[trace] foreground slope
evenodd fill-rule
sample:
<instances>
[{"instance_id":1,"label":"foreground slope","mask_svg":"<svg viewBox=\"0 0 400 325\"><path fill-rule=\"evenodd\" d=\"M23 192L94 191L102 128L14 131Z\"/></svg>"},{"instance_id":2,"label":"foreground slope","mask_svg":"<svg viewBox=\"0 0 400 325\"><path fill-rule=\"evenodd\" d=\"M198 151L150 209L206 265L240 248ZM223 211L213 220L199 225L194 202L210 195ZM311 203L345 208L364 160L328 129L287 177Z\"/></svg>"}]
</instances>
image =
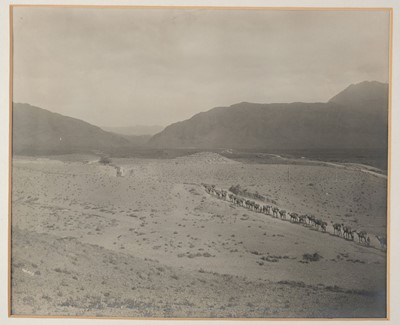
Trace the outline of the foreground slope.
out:
<instances>
[{"instance_id":1,"label":"foreground slope","mask_svg":"<svg viewBox=\"0 0 400 325\"><path fill-rule=\"evenodd\" d=\"M49 159L15 158L13 162L12 255L12 306L14 314L57 315L110 315L166 317L385 317L386 271L386 255L373 235L384 235L386 231L386 179L356 170L316 165L243 164L212 153L199 153L194 155L172 159L113 159L114 166L103 166L86 157L84 161L65 160L65 156ZM328 231L324 233L303 225L270 217L219 199L206 193L201 183L215 184L217 188L227 188L236 183L254 193L258 192L275 205L289 212L312 214L328 222ZM371 247L333 235L331 221L347 224L354 229L367 231L371 239ZM303 255L316 253L321 259L307 262ZM116 177L115 166L122 167L124 177Z\"/></svg>"},{"instance_id":2,"label":"foreground slope","mask_svg":"<svg viewBox=\"0 0 400 325\"><path fill-rule=\"evenodd\" d=\"M387 85L377 82L363 82L356 85L352 85L326 103L257 104L244 102L227 107L218 107L206 112L200 113L187 120L170 125L161 132L153 136L149 142L152 146L171 148L179 147L216 148L252 148L275 149L323 149L370 148L383 149L387 148L387 116L388 112Z\"/></svg>"}]
</instances>

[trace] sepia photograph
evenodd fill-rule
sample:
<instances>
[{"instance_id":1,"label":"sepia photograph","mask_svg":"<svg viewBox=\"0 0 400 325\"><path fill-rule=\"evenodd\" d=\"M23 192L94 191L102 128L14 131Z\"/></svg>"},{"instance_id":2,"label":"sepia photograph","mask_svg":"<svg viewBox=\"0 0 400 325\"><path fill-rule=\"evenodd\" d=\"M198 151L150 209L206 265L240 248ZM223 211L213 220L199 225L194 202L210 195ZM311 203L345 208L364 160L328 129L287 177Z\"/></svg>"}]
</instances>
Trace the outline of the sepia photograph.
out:
<instances>
[{"instance_id":1,"label":"sepia photograph","mask_svg":"<svg viewBox=\"0 0 400 325\"><path fill-rule=\"evenodd\" d=\"M10 217L9 314L14 317L66 317L176 319L388 319L388 266L390 154L392 15L391 8L329 8L193 7L33 6L15 5L10 8L11 45L10 164Z\"/></svg>"}]
</instances>

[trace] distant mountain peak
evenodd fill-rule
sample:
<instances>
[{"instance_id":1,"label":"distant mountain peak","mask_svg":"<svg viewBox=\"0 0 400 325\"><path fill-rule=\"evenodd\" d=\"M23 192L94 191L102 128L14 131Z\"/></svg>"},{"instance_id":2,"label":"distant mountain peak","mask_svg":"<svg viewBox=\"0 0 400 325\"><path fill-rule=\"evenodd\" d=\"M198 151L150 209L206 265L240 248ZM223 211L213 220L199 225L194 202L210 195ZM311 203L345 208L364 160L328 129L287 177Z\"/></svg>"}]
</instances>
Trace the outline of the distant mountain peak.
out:
<instances>
[{"instance_id":1,"label":"distant mountain peak","mask_svg":"<svg viewBox=\"0 0 400 325\"><path fill-rule=\"evenodd\" d=\"M352 84L342 91L330 99L329 102L345 105L349 105L360 104L366 101L375 100L383 100L388 97L388 84L375 81L363 81L363 82Z\"/></svg>"},{"instance_id":2,"label":"distant mountain peak","mask_svg":"<svg viewBox=\"0 0 400 325\"><path fill-rule=\"evenodd\" d=\"M236 103L229 106L231 107L245 105L249 105L247 104L253 105L257 105L257 103L253 103L245 101L241 101L243 102Z\"/></svg>"}]
</instances>

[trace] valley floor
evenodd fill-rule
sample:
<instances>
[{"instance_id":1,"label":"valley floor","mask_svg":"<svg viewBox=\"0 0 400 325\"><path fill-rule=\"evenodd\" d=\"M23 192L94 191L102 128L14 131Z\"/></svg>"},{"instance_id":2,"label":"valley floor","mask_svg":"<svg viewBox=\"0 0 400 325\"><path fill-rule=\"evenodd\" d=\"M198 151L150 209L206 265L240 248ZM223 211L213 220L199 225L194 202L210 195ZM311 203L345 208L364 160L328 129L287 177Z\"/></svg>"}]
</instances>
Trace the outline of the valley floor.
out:
<instances>
[{"instance_id":1,"label":"valley floor","mask_svg":"<svg viewBox=\"0 0 400 325\"><path fill-rule=\"evenodd\" d=\"M315 317L386 317L386 255L373 235L384 235L386 231L386 179L358 170L328 166L243 164L209 152L172 159L112 159L112 166L101 165L92 157L69 159L58 157L47 159L15 157L13 162L12 221L12 313L18 315L38 315L214 318ZM218 189L238 184L254 193L258 192L279 207L293 212L314 214L328 222L328 231L324 233L306 226L275 219L219 199L206 193L201 183L215 184ZM366 230L371 238L370 247L332 235L331 222L345 223L355 229ZM321 257L318 261L306 261L303 255L316 253ZM116 177L116 166L121 167L122 177Z\"/></svg>"}]
</instances>

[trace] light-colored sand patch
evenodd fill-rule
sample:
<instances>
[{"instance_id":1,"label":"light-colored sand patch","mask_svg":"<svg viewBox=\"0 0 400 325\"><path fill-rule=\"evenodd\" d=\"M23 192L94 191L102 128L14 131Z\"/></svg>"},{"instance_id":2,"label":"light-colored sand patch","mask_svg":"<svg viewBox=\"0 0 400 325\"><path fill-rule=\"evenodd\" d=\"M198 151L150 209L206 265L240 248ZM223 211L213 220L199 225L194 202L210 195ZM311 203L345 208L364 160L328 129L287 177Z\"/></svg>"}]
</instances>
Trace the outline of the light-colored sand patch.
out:
<instances>
[{"instance_id":1,"label":"light-colored sand patch","mask_svg":"<svg viewBox=\"0 0 400 325\"><path fill-rule=\"evenodd\" d=\"M222 163L229 164L235 164L239 163L235 161L225 157L217 153L209 152L201 152L190 155L176 158L175 161L182 163L191 163L218 164Z\"/></svg>"}]
</instances>

